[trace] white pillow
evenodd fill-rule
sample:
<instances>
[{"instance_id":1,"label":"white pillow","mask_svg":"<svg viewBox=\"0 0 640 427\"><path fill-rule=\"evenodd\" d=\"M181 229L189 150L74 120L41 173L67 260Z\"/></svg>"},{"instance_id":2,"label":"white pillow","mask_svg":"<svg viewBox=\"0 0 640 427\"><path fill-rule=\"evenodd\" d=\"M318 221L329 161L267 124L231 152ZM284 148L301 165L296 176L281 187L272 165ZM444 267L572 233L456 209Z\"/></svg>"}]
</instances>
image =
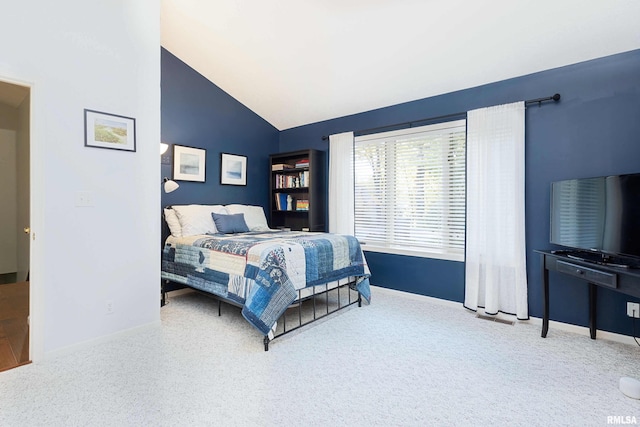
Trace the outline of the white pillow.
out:
<instances>
[{"instance_id":1,"label":"white pillow","mask_svg":"<svg viewBox=\"0 0 640 427\"><path fill-rule=\"evenodd\" d=\"M211 213L214 212L224 214L229 214L223 205L179 205L171 207L176 211L182 230L182 236L200 235L217 232Z\"/></svg>"},{"instance_id":2,"label":"white pillow","mask_svg":"<svg viewBox=\"0 0 640 427\"><path fill-rule=\"evenodd\" d=\"M232 214L236 214L243 213L248 228L252 231L265 231L269 229L263 208L260 206L256 206L236 204L226 205L228 212Z\"/></svg>"},{"instance_id":3,"label":"white pillow","mask_svg":"<svg viewBox=\"0 0 640 427\"><path fill-rule=\"evenodd\" d=\"M167 224L170 230L172 236L177 237L182 237L182 229L178 218L176 212L172 209L164 208L164 217Z\"/></svg>"}]
</instances>

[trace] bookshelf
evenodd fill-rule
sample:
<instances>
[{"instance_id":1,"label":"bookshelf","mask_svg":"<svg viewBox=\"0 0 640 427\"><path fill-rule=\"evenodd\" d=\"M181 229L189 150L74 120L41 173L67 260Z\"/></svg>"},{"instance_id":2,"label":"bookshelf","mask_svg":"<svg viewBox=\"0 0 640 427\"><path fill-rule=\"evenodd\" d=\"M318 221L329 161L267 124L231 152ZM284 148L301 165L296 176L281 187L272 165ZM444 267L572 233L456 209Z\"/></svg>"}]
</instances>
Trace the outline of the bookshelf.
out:
<instances>
[{"instance_id":1,"label":"bookshelf","mask_svg":"<svg viewBox=\"0 0 640 427\"><path fill-rule=\"evenodd\" d=\"M326 195L325 172L325 153L318 150L309 149L270 155L270 228L288 228L292 230L315 231L325 231L325 215Z\"/></svg>"}]
</instances>

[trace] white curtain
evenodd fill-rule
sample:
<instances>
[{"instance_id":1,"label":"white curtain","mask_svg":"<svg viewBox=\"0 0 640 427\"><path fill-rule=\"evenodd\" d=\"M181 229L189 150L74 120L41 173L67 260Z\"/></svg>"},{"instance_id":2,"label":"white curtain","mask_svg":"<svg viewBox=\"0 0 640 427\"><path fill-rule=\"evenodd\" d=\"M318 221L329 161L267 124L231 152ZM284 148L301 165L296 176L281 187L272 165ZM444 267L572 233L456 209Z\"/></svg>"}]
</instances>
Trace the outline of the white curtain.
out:
<instances>
[{"instance_id":1,"label":"white curtain","mask_svg":"<svg viewBox=\"0 0 640 427\"><path fill-rule=\"evenodd\" d=\"M524 154L525 123L525 110L524 101L511 104L503 105L469 111L467 117L467 202L465 276L465 307L474 310L482 306L487 314L507 313L515 314L518 319L528 319L527 285L525 253L525 162Z\"/></svg>"},{"instance_id":2,"label":"white curtain","mask_svg":"<svg viewBox=\"0 0 640 427\"><path fill-rule=\"evenodd\" d=\"M328 206L329 214L329 232L333 233L353 235L355 231L354 220L354 187L353 164L353 152L354 136L353 131L329 136L329 202Z\"/></svg>"}]
</instances>

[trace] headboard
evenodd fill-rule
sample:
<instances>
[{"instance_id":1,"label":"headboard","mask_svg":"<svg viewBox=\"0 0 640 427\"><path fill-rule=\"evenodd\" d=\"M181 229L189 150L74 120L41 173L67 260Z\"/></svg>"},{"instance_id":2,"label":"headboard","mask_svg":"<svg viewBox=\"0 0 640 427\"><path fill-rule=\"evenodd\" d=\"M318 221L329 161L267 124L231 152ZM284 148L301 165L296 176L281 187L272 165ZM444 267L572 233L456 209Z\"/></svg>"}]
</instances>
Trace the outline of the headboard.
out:
<instances>
[{"instance_id":1,"label":"headboard","mask_svg":"<svg viewBox=\"0 0 640 427\"><path fill-rule=\"evenodd\" d=\"M169 209L173 208L171 206L167 206L167 207L162 209L161 212L161 250L163 249L164 245L164 243L170 234L170 230L164 216L164 209Z\"/></svg>"}]
</instances>

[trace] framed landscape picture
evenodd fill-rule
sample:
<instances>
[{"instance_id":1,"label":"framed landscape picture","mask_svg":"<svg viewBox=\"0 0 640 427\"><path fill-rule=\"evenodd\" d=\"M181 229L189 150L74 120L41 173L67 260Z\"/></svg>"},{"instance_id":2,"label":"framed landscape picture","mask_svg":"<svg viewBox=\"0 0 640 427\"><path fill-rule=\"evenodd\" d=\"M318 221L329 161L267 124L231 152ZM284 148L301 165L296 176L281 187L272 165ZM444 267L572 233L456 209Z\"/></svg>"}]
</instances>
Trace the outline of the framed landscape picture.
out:
<instances>
[{"instance_id":1,"label":"framed landscape picture","mask_svg":"<svg viewBox=\"0 0 640 427\"><path fill-rule=\"evenodd\" d=\"M221 174L220 183L230 185L240 185L244 186L247 185L247 156L236 155L225 153L221 153Z\"/></svg>"},{"instance_id":2,"label":"framed landscape picture","mask_svg":"<svg viewBox=\"0 0 640 427\"><path fill-rule=\"evenodd\" d=\"M207 150L183 146L175 145L173 147L173 179L187 181L205 182L206 151Z\"/></svg>"},{"instance_id":3,"label":"framed landscape picture","mask_svg":"<svg viewBox=\"0 0 640 427\"><path fill-rule=\"evenodd\" d=\"M85 133L85 147L103 148L136 152L135 119L123 116L85 109L84 111Z\"/></svg>"}]
</instances>

